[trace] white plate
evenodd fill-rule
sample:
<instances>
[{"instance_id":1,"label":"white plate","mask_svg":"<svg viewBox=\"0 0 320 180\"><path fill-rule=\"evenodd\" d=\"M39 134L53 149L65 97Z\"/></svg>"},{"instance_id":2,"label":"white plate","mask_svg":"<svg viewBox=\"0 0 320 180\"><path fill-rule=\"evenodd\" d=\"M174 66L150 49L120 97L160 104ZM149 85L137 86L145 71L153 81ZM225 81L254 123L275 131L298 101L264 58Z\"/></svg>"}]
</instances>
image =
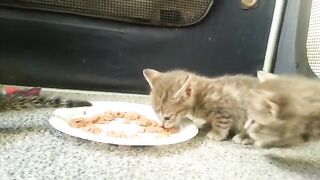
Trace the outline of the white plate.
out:
<instances>
[{"instance_id":1,"label":"white plate","mask_svg":"<svg viewBox=\"0 0 320 180\"><path fill-rule=\"evenodd\" d=\"M139 126L132 124L128 125L128 124L121 123L121 120L114 121L114 122L102 125L103 132L99 134L98 135L91 133L69 126L68 121L75 118L84 117L90 117L104 112L109 110L110 111L135 112L145 116L146 117L156 121L160 121L151 106L139 104L119 102L101 101L94 101L92 107L69 108L64 108L58 109L54 111L52 116L49 120L49 123L55 128L60 131L69 135L84 139L105 143L122 145L139 146L165 145L178 143L186 141L195 137L198 133L198 129L194 123L189 119L185 119L180 123L178 128L178 132L167 137L157 138L155 134L149 133L150 134L144 133L135 138L124 138L108 137L104 131L107 131L111 129L114 131L124 130L123 131L129 134L135 132Z\"/></svg>"}]
</instances>

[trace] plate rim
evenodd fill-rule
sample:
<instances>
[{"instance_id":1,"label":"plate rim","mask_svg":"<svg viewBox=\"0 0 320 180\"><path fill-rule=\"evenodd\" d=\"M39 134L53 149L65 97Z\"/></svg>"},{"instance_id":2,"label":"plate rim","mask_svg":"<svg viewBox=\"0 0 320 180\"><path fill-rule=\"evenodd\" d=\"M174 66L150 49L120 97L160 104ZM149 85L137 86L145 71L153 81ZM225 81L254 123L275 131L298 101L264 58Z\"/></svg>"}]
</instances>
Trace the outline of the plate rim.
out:
<instances>
[{"instance_id":1,"label":"plate rim","mask_svg":"<svg viewBox=\"0 0 320 180\"><path fill-rule=\"evenodd\" d=\"M133 106L144 106L147 108L152 108L150 105L146 104L134 103L130 102L112 101L89 101L94 105L89 107L66 108L60 108L53 111L48 121L51 126L55 129L67 135L72 136L76 138L84 139L90 141L96 142L116 145L131 146L156 146L176 144L188 141L192 139L198 135L199 131L199 130L195 124L188 118L189 122L184 122L185 120L183 119L180 124L185 123L184 126L188 126L185 128L189 128L192 129L187 135L186 137L179 140L172 141L168 140L164 141L166 139L159 139L156 141L147 141L147 143L138 143L135 141L131 141L127 138L115 138L104 136L108 138L102 138L105 140L100 140L99 135L96 135L91 133L85 132L78 134L73 133L73 131L68 131L60 126L59 123L66 123L66 119L58 115L57 116L57 112L62 111L71 111L75 109L83 109L92 108L96 105L100 103L106 103L127 104ZM73 128L71 127L67 125L66 128ZM194 133L189 133L192 132ZM154 143L149 143L152 142Z\"/></svg>"}]
</instances>

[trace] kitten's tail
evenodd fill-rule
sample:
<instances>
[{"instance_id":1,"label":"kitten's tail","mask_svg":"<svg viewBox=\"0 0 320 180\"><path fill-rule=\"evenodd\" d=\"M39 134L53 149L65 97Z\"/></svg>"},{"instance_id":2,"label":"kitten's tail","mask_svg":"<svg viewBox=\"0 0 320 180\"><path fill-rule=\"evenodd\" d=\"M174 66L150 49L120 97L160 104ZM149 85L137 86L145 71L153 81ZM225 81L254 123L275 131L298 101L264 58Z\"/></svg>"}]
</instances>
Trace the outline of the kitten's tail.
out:
<instances>
[{"instance_id":1,"label":"kitten's tail","mask_svg":"<svg viewBox=\"0 0 320 180\"><path fill-rule=\"evenodd\" d=\"M92 106L91 102L79 100L63 100L59 97L49 98L50 97L40 96L0 96L0 111L15 110L27 109L32 108L57 108L64 107L68 108L77 107Z\"/></svg>"}]
</instances>

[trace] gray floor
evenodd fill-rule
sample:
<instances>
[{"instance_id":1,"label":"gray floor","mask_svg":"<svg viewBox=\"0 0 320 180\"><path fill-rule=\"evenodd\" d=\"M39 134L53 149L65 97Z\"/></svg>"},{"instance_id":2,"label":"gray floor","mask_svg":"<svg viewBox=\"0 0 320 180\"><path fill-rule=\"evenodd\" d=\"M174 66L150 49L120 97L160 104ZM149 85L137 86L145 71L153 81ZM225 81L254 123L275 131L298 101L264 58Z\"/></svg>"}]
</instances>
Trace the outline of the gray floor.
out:
<instances>
[{"instance_id":1,"label":"gray floor","mask_svg":"<svg viewBox=\"0 0 320 180\"><path fill-rule=\"evenodd\" d=\"M92 179L98 180L103 179L212 179L218 180L223 179L257 179L261 180L266 179L270 180L277 179L320 179L320 143L312 143L292 149L273 149L265 150L233 144L232 142L214 142L206 138L203 131L195 138L187 142L174 145L155 147L127 147L91 142L66 135L50 127L47 121L52 110L39 110L5 113L1 113L0 122L0 180L13 179ZM109 93L99 94L62 93L65 97L82 98L93 100L110 100L143 103L147 103L149 99L145 96L141 96ZM60 93L49 93L53 95Z\"/></svg>"}]
</instances>

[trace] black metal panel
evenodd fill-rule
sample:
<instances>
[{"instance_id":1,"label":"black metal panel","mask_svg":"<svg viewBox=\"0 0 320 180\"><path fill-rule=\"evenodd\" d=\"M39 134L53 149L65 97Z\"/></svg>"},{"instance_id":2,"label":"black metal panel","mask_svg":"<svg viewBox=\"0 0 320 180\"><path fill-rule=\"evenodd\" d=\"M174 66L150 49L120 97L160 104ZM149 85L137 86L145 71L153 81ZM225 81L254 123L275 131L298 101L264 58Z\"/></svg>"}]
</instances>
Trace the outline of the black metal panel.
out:
<instances>
[{"instance_id":1,"label":"black metal panel","mask_svg":"<svg viewBox=\"0 0 320 180\"><path fill-rule=\"evenodd\" d=\"M163 28L129 24L62 14L0 8L0 15L0 83L9 84L80 89L112 91L145 93L147 89L147 84L144 80L142 74L142 68L154 68L160 70L179 68L189 69L209 76L214 75L241 73L255 74L257 70L262 68L271 24L275 0L261 0L258 8L251 10L242 10L239 6L239 1L216 0L212 9L204 20L196 25L184 28Z\"/></svg>"},{"instance_id":2,"label":"black metal panel","mask_svg":"<svg viewBox=\"0 0 320 180\"><path fill-rule=\"evenodd\" d=\"M209 10L214 0L159 0L117 0L62 0L8 0L0 0L0 6L18 7L22 8L43 10L46 11L61 12L73 14L77 14L86 16L110 19L142 24L147 24L167 26L174 26L176 27L185 26L197 23L203 19Z\"/></svg>"}]
</instances>

